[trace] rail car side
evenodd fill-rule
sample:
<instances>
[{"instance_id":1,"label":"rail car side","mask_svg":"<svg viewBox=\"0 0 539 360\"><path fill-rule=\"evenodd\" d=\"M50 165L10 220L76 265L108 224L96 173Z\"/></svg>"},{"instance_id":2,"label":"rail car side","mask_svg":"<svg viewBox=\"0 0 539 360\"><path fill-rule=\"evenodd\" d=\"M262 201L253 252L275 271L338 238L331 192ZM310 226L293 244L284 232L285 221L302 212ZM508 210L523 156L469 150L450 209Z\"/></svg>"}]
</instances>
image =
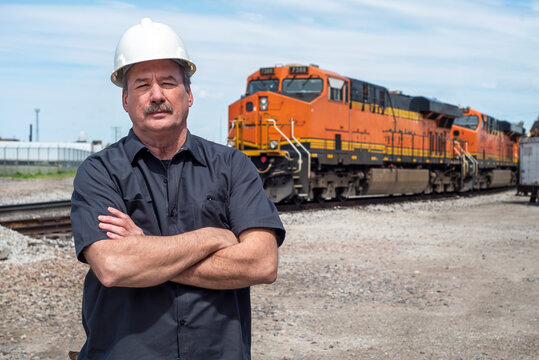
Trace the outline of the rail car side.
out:
<instances>
[{"instance_id":1,"label":"rail car side","mask_svg":"<svg viewBox=\"0 0 539 360\"><path fill-rule=\"evenodd\" d=\"M289 201L320 200L336 198L343 199L357 195L423 193L450 191L509 185L513 182L516 161L505 158L492 158L495 164L492 175L484 181L477 181L479 175L476 156L465 149L469 141L465 128L452 133L453 122L463 116L463 110L459 107L423 97L412 96L390 91L384 87L348 77L313 66L290 65L262 69L249 76L246 95L229 106L229 143L246 153L257 167L268 195L274 202ZM484 152L489 158L498 148L487 147Z\"/></svg>"},{"instance_id":2,"label":"rail car side","mask_svg":"<svg viewBox=\"0 0 539 360\"><path fill-rule=\"evenodd\" d=\"M519 175L518 192L521 193L530 195L530 202L535 202L539 200L539 137L529 137L531 138L521 139L519 146L519 154L520 158L519 167Z\"/></svg>"}]
</instances>

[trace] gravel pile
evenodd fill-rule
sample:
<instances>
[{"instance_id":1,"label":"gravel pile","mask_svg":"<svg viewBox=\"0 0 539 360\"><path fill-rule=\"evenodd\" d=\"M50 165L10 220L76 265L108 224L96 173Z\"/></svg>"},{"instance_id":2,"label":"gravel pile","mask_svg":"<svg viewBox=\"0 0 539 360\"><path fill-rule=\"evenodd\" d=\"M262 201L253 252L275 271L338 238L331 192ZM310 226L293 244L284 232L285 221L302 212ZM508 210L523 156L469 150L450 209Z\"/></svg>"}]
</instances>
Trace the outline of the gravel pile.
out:
<instances>
[{"instance_id":1,"label":"gravel pile","mask_svg":"<svg viewBox=\"0 0 539 360\"><path fill-rule=\"evenodd\" d=\"M48 260L55 257L55 251L54 247L46 245L44 240L36 239L21 234L4 227L0 226L0 255L0 266L11 265L11 264L18 265L32 262Z\"/></svg>"},{"instance_id":2,"label":"gravel pile","mask_svg":"<svg viewBox=\"0 0 539 360\"><path fill-rule=\"evenodd\" d=\"M536 359L539 352L539 270L538 207L526 205L528 200L510 191L494 195L455 199L282 214L288 237L280 250L279 278L274 284L252 287L253 330L252 359ZM0 227L0 246L9 246L12 252L8 260L0 261L0 359L67 359L67 350L78 350L85 340L80 318L82 286L87 266L76 261L71 239L33 240Z\"/></svg>"}]
</instances>

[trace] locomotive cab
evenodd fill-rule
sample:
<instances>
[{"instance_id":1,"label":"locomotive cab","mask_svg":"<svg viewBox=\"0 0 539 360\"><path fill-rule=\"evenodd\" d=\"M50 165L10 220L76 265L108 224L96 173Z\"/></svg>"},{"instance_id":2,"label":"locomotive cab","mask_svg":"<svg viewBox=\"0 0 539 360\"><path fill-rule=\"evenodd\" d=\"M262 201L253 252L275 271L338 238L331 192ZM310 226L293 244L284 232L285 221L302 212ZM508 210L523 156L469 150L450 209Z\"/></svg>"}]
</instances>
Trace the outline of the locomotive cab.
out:
<instances>
[{"instance_id":1,"label":"locomotive cab","mask_svg":"<svg viewBox=\"0 0 539 360\"><path fill-rule=\"evenodd\" d=\"M514 170L516 166L515 143L522 134L519 134L517 129L508 122L499 120L473 109L465 108L462 117L455 119L452 129L452 137L457 155L469 159L470 167L474 171L466 174L465 179L473 179L466 186L475 189L480 189L513 185L516 185L516 174Z\"/></svg>"},{"instance_id":2,"label":"locomotive cab","mask_svg":"<svg viewBox=\"0 0 539 360\"><path fill-rule=\"evenodd\" d=\"M338 75L321 70L316 66L289 65L283 66L262 68L248 77L246 92L242 98L229 106L229 145L238 148L250 157L261 175L268 196L275 202L293 198L298 201L309 197L309 180L311 169L311 142L318 140L309 138L308 134L314 131L322 131L326 125L327 116L331 113L343 118L348 110L349 86L347 79Z\"/></svg>"}]
</instances>

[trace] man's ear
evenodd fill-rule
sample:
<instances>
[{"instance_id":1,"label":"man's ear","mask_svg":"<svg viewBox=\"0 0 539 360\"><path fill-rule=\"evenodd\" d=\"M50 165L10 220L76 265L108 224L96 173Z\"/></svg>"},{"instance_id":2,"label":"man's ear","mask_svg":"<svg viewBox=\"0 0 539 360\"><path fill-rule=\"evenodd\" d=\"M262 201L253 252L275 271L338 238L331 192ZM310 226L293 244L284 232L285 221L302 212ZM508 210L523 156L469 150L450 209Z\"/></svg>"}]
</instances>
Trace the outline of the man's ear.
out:
<instances>
[{"instance_id":1,"label":"man's ear","mask_svg":"<svg viewBox=\"0 0 539 360\"><path fill-rule=\"evenodd\" d=\"M128 95L126 90L124 88L122 91L122 105L125 111L127 112L128 110L127 106L128 102Z\"/></svg>"},{"instance_id":2,"label":"man's ear","mask_svg":"<svg viewBox=\"0 0 539 360\"><path fill-rule=\"evenodd\" d=\"M189 103L189 107L191 107L193 105L194 101L194 99L190 88L187 92L188 93Z\"/></svg>"}]
</instances>

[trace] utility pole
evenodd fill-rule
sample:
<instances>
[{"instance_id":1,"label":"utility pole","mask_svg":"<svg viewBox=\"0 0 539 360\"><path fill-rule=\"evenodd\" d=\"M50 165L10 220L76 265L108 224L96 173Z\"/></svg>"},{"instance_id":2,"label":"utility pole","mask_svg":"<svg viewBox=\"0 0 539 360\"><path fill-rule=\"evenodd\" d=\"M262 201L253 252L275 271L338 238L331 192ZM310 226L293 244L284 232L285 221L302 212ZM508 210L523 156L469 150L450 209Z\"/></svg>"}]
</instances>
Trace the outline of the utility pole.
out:
<instances>
[{"instance_id":1,"label":"utility pole","mask_svg":"<svg viewBox=\"0 0 539 360\"><path fill-rule=\"evenodd\" d=\"M30 124L29 127L29 142L32 142L32 124Z\"/></svg>"},{"instance_id":2,"label":"utility pole","mask_svg":"<svg viewBox=\"0 0 539 360\"><path fill-rule=\"evenodd\" d=\"M111 127L113 134L113 142L117 142L120 137L121 133L121 127L119 126L113 126Z\"/></svg>"},{"instance_id":3,"label":"utility pole","mask_svg":"<svg viewBox=\"0 0 539 360\"><path fill-rule=\"evenodd\" d=\"M38 108L35 109L36 115L36 142L39 142L39 115L40 109Z\"/></svg>"}]
</instances>

